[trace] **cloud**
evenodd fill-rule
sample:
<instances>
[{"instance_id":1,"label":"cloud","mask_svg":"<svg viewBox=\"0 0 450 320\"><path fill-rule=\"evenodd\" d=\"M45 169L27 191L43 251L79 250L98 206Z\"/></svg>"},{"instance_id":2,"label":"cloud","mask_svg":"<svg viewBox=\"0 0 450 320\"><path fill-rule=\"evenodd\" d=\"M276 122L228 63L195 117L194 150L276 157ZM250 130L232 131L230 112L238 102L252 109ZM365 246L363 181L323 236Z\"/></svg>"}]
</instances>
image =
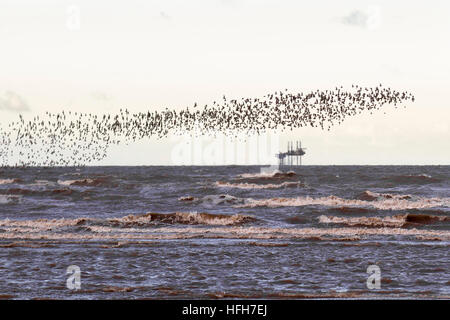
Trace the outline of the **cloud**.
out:
<instances>
[{"instance_id":1,"label":"cloud","mask_svg":"<svg viewBox=\"0 0 450 320\"><path fill-rule=\"evenodd\" d=\"M30 108L28 104L21 96L16 93L12 91L7 91L2 95L0 95L0 110L4 110L14 112L30 111Z\"/></svg>"},{"instance_id":2,"label":"cloud","mask_svg":"<svg viewBox=\"0 0 450 320\"><path fill-rule=\"evenodd\" d=\"M366 11L358 10L354 10L348 15L341 18L341 22L346 25L359 27L367 29L372 30L378 29L380 26L382 21L381 8L378 6L369 6Z\"/></svg>"},{"instance_id":3,"label":"cloud","mask_svg":"<svg viewBox=\"0 0 450 320\"><path fill-rule=\"evenodd\" d=\"M348 15L342 18L342 22L347 25L363 27L366 27L368 22L369 17L368 16L365 12L359 10L355 10Z\"/></svg>"},{"instance_id":4,"label":"cloud","mask_svg":"<svg viewBox=\"0 0 450 320\"><path fill-rule=\"evenodd\" d=\"M166 20L170 20L171 18L166 12L162 11L160 13L160 17Z\"/></svg>"}]
</instances>

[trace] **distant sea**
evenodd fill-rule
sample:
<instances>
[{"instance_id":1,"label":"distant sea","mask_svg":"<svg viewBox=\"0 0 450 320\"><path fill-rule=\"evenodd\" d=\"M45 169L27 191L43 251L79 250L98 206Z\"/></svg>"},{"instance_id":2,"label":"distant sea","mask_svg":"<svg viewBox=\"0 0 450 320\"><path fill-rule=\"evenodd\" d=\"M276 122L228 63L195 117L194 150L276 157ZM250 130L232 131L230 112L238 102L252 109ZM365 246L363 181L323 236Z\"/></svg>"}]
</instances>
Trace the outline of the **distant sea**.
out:
<instances>
[{"instance_id":1,"label":"distant sea","mask_svg":"<svg viewBox=\"0 0 450 320\"><path fill-rule=\"evenodd\" d=\"M223 298L450 298L450 166L305 166L285 168L281 171L262 173L260 166L176 167L153 167L0 168L0 297L25 299L40 298L73 299L204 298L208 299ZM80 284L78 288L67 288L67 268L74 265L80 269ZM368 266L375 266L379 272L379 288L368 288Z\"/></svg>"}]
</instances>

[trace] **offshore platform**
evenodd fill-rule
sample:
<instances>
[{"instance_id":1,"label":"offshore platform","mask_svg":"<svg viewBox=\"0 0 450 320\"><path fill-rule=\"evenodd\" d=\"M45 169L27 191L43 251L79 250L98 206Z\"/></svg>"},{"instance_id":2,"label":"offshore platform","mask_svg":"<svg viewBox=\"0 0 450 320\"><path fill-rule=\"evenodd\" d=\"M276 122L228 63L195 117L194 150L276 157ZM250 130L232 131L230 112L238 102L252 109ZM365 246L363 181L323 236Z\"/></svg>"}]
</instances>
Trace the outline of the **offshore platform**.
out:
<instances>
[{"instance_id":1,"label":"offshore platform","mask_svg":"<svg viewBox=\"0 0 450 320\"><path fill-rule=\"evenodd\" d=\"M297 166L302 164L302 162L301 157L306 154L305 153L306 148L302 148L301 145L301 141L296 141L296 146L294 149L294 145L293 141L289 142L288 143L287 148L287 152L281 152L277 154L276 155L279 160L279 166L292 166L297 165Z\"/></svg>"}]
</instances>

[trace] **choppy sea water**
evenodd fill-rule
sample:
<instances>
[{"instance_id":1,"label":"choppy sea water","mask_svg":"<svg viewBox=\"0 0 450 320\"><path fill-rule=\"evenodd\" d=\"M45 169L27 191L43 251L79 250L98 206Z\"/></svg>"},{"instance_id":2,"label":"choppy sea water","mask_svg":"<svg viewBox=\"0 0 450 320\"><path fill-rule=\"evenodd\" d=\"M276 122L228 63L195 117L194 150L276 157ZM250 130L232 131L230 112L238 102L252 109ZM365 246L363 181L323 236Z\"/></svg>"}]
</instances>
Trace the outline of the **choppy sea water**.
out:
<instances>
[{"instance_id":1,"label":"choppy sea water","mask_svg":"<svg viewBox=\"0 0 450 320\"><path fill-rule=\"evenodd\" d=\"M218 167L113 167L0 169L0 297L28 299L37 298L73 299L200 298L450 298L449 248L450 236L450 166L301 166L274 173L260 173L259 166L222 166ZM67 288L67 267L75 264L80 268L81 282L79 291ZM378 265L380 272L380 289L368 289L367 283L369 265Z\"/></svg>"}]
</instances>

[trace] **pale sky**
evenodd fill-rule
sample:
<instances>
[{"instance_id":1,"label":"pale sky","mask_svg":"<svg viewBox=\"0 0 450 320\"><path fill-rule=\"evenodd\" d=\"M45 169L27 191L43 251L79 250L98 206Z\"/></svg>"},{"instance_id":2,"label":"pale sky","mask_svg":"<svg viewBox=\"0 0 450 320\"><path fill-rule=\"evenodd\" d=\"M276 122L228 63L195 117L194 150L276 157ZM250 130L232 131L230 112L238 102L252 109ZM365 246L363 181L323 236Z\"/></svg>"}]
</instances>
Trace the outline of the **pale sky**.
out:
<instances>
[{"instance_id":1,"label":"pale sky","mask_svg":"<svg viewBox=\"0 0 450 320\"><path fill-rule=\"evenodd\" d=\"M286 88L292 92L332 89L341 85L350 89L352 83L364 86L375 86L380 83L397 90L407 90L415 95L416 102L400 109L388 108L373 115L364 115L347 119L345 123L326 132L313 128L300 128L289 134L270 134L278 148L285 149L287 140L299 138L307 149L303 164L450 164L450 104L447 95L450 85L450 3L446 1L331 1L230 0L154 1L75 1L0 0L0 121L3 126L23 114L25 118L51 111L74 110L82 112L113 113L125 107L133 111L191 107L196 101L201 105L221 98L224 93L228 98L257 97ZM98 164L121 164L125 165L254 163L265 164L273 151L253 150L250 144L242 144L248 156L234 156L228 151L240 144L213 138L195 139L169 137L163 140L149 139L132 145L113 148L107 158ZM197 148L198 157L185 158L179 146ZM208 153L223 142L225 146L221 152ZM266 152L266 156L255 156L255 152Z\"/></svg>"}]
</instances>

